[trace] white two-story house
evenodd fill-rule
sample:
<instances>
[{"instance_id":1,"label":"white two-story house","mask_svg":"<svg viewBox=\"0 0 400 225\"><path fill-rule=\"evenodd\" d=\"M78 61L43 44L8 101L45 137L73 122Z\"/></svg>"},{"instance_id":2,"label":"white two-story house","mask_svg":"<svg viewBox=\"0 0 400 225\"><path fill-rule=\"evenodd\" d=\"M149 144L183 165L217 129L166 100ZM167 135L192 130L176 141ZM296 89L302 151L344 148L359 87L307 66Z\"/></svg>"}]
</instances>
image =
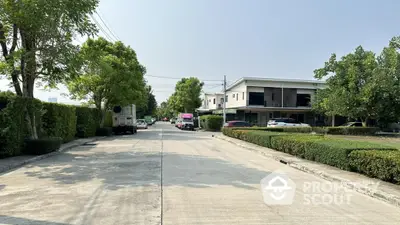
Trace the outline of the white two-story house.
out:
<instances>
[{"instance_id":1,"label":"white two-story house","mask_svg":"<svg viewBox=\"0 0 400 225\"><path fill-rule=\"evenodd\" d=\"M223 98L224 94L222 93L204 93L202 100L202 104L201 109L203 109L205 111L221 110L223 107L223 103L224 99Z\"/></svg>"},{"instance_id":2,"label":"white two-story house","mask_svg":"<svg viewBox=\"0 0 400 225\"><path fill-rule=\"evenodd\" d=\"M226 96L227 120L244 120L261 126L265 126L270 118L289 117L305 123L314 124L315 120L315 115L311 111L311 101L314 96L317 89L325 88L325 81L309 80L289 79L257 78L253 77L242 77L226 88ZM214 96L205 94L205 99L211 97ZM222 101L221 97L217 97ZM221 107L223 106L221 101Z\"/></svg>"}]
</instances>

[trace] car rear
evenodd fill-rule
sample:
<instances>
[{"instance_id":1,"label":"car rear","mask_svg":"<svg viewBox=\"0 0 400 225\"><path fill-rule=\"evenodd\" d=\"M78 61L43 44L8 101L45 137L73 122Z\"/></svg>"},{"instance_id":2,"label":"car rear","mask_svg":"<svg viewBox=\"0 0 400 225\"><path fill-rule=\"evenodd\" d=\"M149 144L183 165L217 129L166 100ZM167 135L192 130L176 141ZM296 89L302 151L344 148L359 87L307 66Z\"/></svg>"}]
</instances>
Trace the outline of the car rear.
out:
<instances>
[{"instance_id":1,"label":"car rear","mask_svg":"<svg viewBox=\"0 0 400 225\"><path fill-rule=\"evenodd\" d=\"M223 127L228 127L226 128L235 127L249 127L253 126L249 123L245 121L228 121L230 122L226 122Z\"/></svg>"}]
</instances>

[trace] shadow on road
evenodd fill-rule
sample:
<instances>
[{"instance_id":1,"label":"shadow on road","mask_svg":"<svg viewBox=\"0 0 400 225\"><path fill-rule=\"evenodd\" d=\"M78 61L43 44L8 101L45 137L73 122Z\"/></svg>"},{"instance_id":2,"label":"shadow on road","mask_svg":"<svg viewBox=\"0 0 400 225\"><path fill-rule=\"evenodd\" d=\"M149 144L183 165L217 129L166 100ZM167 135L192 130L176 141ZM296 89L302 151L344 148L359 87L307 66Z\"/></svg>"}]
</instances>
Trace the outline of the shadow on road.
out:
<instances>
[{"instance_id":1,"label":"shadow on road","mask_svg":"<svg viewBox=\"0 0 400 225\"><path fill-rule=\"evenodd\" d=\"M100 179L108 189L113 190L126 187L133 187L155 185L160 185L161 175L161 157L160 153L148 152L120 152L116 153L96 152L73 152L63 153L49 160L44 160L32 166L37 166L41 169L25 172L26 176L35 177L41 179L50 179L62 184L77 184L83 182L88 182L94 179ZM250 185L258 184L262 178L268 174L266 171L249 168L223 160L215 158L204 157L197 155L187 155L172 153L164 153L162 169L163 177L163 186L186 186L200 188L204 188L216 185L228 185L239 188L250 189L255 189Z\"/></svg>"},{"instance_id":2,"label":"shadow on road","mask_svg":"<svg viewBox=\"0 0 400 225\"><path fill-rule=\"evenodd\" d=\"M9 224L18 224L25 225L23 224L36 225L69 225L65 223L63 223L51 222L38 220L34 220L23 218L8 216L6 216L0 215L0 223Z\"/></svg>"}]
</instances>

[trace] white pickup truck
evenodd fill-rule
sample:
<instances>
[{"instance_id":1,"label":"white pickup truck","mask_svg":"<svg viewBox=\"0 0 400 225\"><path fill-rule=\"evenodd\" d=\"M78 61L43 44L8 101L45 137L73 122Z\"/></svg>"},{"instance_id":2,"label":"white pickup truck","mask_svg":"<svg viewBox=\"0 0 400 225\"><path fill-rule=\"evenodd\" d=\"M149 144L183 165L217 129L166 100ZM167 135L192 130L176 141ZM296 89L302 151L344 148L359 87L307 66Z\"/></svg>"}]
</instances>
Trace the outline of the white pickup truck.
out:
<instances>
[{"instance_id":1,"label":"white pickup truck","mask_svg":"<svg viewBox=\"0 0 400 225\"><path fill-rule=\"evenodd\" d=\"M134 104L127 106L123 107L119 106L115 106L113 109L113 117L112 115L113 121L113 132L116 134L125 133L129 132L132 134L138 133L137 132L136 106Z\"/></svg>"}]
</instances>

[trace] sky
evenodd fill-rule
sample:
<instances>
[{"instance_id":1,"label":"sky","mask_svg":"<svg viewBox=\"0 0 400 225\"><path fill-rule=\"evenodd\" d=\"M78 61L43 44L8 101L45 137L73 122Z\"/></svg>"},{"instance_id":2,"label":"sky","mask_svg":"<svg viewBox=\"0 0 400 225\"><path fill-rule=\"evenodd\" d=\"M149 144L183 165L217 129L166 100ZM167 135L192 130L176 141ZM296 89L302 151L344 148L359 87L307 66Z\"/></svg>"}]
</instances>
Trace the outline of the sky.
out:
<instances>
[{"instance_id":1,"label":"sky","mask_svg":"<svg viewBox=\"0 0 400 225\"><path fill-rule=\"evenodd\" d=\"M313 79L313 70L323 66L333 52L340 56L351 52L359 45L378 54L393 36L400 35L400 12L400 1L396 0L270 0L118 0L101 0L98 10L100 16L118 39L130 46L136 51L139 60L147 69L146 79L153 88L158 104L166 100L173 92L177 78L194 76L205 82L204 92L216 92L221 90L223 77L226 74L228 85L241 77L293 78L302 79ZM58 90L41 91L39 87L35 93L36 97L46 101L50 97L57 97L60 102L72 104L78 103L60 95L68 92L63 86ZM7 90L7 80L0 80L0 90ZM101 31L99 36L105 36Z\"/></svg>"}]
</instances>

